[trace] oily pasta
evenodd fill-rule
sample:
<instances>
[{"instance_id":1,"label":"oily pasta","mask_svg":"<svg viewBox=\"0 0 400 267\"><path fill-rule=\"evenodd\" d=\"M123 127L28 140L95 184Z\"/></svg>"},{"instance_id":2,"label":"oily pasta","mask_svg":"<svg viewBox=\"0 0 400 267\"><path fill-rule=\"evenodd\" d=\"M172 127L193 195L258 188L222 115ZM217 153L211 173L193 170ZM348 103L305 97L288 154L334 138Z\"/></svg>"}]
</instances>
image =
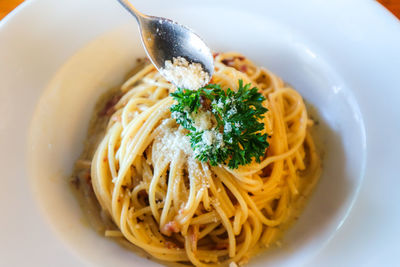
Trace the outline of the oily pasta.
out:
<instances>
[{"instance_id":1,"label":"oily pasta","mask_svg":"<svg viewBox=\"0 0 400 267\"><path fill-rule=\"evenodd\" d=\"M220 84L222 88L236 89L238 79L257 87L267 100L263 102L268 111L263 120L270 145L260 163L253 162L237 169L230 169L224 165L214 166L195 160L186 132L172 117L169 109L174 102L169 93L174 91L175 87L164 79L151 64L145 66L123 84L120 90L122 96L112 109L113 113L108 120L108 124L100 134L105 134L99 144L90 148L95 151L90 166L90 181L97 199L101 207L116 225L116 229L106 231L106 236L120 236L160 260L174 262L189 262L197 266L212 266L227 265L232 262L243 264L262 247L267 247L275 242L284 228L295 216L319 178L320 162L310 131L313 122L309 117L301 95L268 70L257 66L238 53L223 53L215 55L215 71L212 78L212 83Z\"/></svg>"}]
</instances>

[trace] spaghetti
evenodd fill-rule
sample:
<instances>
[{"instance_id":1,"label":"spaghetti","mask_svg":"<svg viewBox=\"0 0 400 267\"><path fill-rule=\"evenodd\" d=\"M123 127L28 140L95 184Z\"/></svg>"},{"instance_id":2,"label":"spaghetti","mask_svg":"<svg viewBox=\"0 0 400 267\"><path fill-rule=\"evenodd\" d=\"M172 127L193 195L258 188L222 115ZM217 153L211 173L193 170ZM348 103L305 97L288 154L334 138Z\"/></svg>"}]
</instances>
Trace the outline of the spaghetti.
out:
<instances>
[{"instance_id":1,"label":"spaghetti","mask_svg":"<svg viewBox=\"0 0 400 267\"><path fill-rule=\"evenodd\" d=\"M232 262L243 264L262 247L267 247L276 242L282 231L297 214L319 178L320 162L310 131L313 121L309 118L301 95L268 70L257 66L238 53L222 53L215 55L215 71L211 82L226 88L236 89L238 79L256 86L267 99L264 104L268 111L263 121L270 145L260 163L253 162L237 169L230 169L224 165L214 166L196 160L184 129L171 118L170 107L175 101L168 95L176 88L161 76L151 64L144 67L124 83L121 88L122 96L111 110L108 125L101 130L97 128L94 134L102 136L100 144L89 142L87 149L95 152L90 164L80 164L82 169L92 170L89 179L100 206L116 225L116 229L106 231L106 235L122 237L158 259L171 262L189 262L197 266L208 266L227 265Z\"/></svg>"}]
</instances>

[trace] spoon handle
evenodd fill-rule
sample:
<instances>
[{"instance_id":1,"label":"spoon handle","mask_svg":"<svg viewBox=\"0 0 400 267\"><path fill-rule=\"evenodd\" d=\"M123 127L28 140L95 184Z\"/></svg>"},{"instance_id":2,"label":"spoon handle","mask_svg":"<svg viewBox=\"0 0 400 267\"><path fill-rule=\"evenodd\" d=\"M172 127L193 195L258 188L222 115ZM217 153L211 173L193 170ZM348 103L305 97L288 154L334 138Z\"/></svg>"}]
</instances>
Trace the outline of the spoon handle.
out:
<instances>
[{"instance_id":1,"label":"spoon handle","mask_svg":"<svg viewBox=\"0 0 400 267\"><path fill-rule=\"evenodd\" d=\"M135 17L138 22L139 23L140 23L140 19L144 17L145 15L137 10L129 1L130 0L118 0L119 3L130 13Z\"/></svg>"}]
</instances>

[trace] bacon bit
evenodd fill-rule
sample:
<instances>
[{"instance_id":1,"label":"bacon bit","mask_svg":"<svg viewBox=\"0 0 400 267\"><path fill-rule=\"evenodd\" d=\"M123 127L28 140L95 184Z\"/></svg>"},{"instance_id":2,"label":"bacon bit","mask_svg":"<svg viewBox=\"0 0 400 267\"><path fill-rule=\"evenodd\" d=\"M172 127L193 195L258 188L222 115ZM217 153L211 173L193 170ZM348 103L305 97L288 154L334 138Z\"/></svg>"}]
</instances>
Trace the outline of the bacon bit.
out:
<instances>
[{"instance_id":1,"label":"bacon bit","mask_svg":"<svg viewBox=\"0 0 400 267\"><path fill-rule=\"evenodd\" d=\"M172 232L177 233L179 232L180 228L179 224L175 221L170 221L161 228L161 231L164 235L171 236Z\"/></svg>"},{"instance_id":2,"label":"bacon bit","mask_svg":"<svg viewBox=\"0 0 400 267\"><path fill-rule=\"evenodd\" d=\"M235 57L237 58L241 61L244 61L246 58L242 56L237 56L239 57Z\"/></svg>"},{"instance_id":3,"label":"bacon bit","mask_svg":"<svg viewBox=\"0 0 400 267\"><path fill-rule=\"evenodd\" d=\"M169 249L173 248L177 248L178 247L175 243L168 241L167 240L164 244L166 248L167 247Z\"/></svg>"},{"instance_id":4,"label":"bacon bit","mask_svg":"<svg viewBox=\"0 0 400 267\"><path fill-rule=\"evenodd\" d=\"M213 58L215 58L221 53L218 52L214 52L213 54Z\"/></svg>"},{"instance_id":5,"label":"bacon bit","mask_svg":"<svg viewBox=\"0 0 400 267\"><path fill-rule=\"evenodd\" d=\"M108 158L107 156L103 158L103 162L105 162L109 159Z\"/></svg>"},{"instance_id":6,"label":"bacon bit","mask_svg":"<svg viewBox=\"0 0 400 267\"><path fill-rule=\"evenodd\" d=\"M122 95L115 95L110 99L108 100L104 106L104 108L97 114L102 117L103 116L108 116L112 115L112 114L115 110L114 111L114 107L118 102L121 99Z\"/></svg>"},{"instance_id":7,"label":"bacon bit","mask_svg":"<svg viewBox=\"0 0 400 267\"><path fill-rule=\"evenodd\" d=\"M210 110L211 105L211 101L207 98L205 96L201 95L200 98L200 102L202 109L206 110Z\"/></svg>"},{"instance_id":8,"label":"bacon bit","mask_svg":"<svg viewBox=\"0 0 400 267\"><path fill-rule=\"evenodd\" d=\"M241 67L240 65L239 71L243 72L247 72L248 68L247 65L242 65Z\"/></svg>"},{"instance_id":9,"label":"bacon bit","mask_svg":"<svg viewBox=\"0 0 400 267\"><path fill-rule=\"evenodd\" d=\"M222 63L228 66L233 66L234 60L235 59L231 58L229 59L225 59L221 60Z\"/></svg>"}]
</instances>

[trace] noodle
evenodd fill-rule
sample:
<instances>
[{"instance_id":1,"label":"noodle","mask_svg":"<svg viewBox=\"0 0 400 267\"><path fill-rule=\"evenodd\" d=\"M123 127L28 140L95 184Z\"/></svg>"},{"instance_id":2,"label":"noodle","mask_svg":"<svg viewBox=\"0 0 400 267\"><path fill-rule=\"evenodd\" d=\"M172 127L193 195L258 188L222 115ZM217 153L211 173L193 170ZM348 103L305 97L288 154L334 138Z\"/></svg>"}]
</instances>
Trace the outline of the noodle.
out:
<instances>
[{"instance_id":1,"label":"noodle","mask_svg":"<svg viewBox=\"0 0 400 267\"><path fill-rule=\"evenodd\" d=\"M114 111L105 128L105 135L97 147L91 143L88 150L96 150L90 165L81 162L78 168L91 170L90 181L97 199L101 206L117 227L105 229L106 236L124 238L158 259L171 262L189 262L197 266L208 266L227 265L232 262L243 264L262 247L268 247L277 241L279 234L297 214L318 180L320 171L320 161L309 131L313 123L308 116L302 97L279 78L267 70L259 67L238 53L222 53L215 56L215 71L211 82L218 84L223 88L237 89L238 78L257 87L266 98L264 105L268 110L263 121L270 145L260 163L253 162L237 169L230 169L226 166L210 166L195 159L184 129L171 118L169 108L175 102L168 94L176 89L162 77L151 64L147 65L124 83L121 90L122 96L112 109Z\"/></svg>"}]
</instances>

